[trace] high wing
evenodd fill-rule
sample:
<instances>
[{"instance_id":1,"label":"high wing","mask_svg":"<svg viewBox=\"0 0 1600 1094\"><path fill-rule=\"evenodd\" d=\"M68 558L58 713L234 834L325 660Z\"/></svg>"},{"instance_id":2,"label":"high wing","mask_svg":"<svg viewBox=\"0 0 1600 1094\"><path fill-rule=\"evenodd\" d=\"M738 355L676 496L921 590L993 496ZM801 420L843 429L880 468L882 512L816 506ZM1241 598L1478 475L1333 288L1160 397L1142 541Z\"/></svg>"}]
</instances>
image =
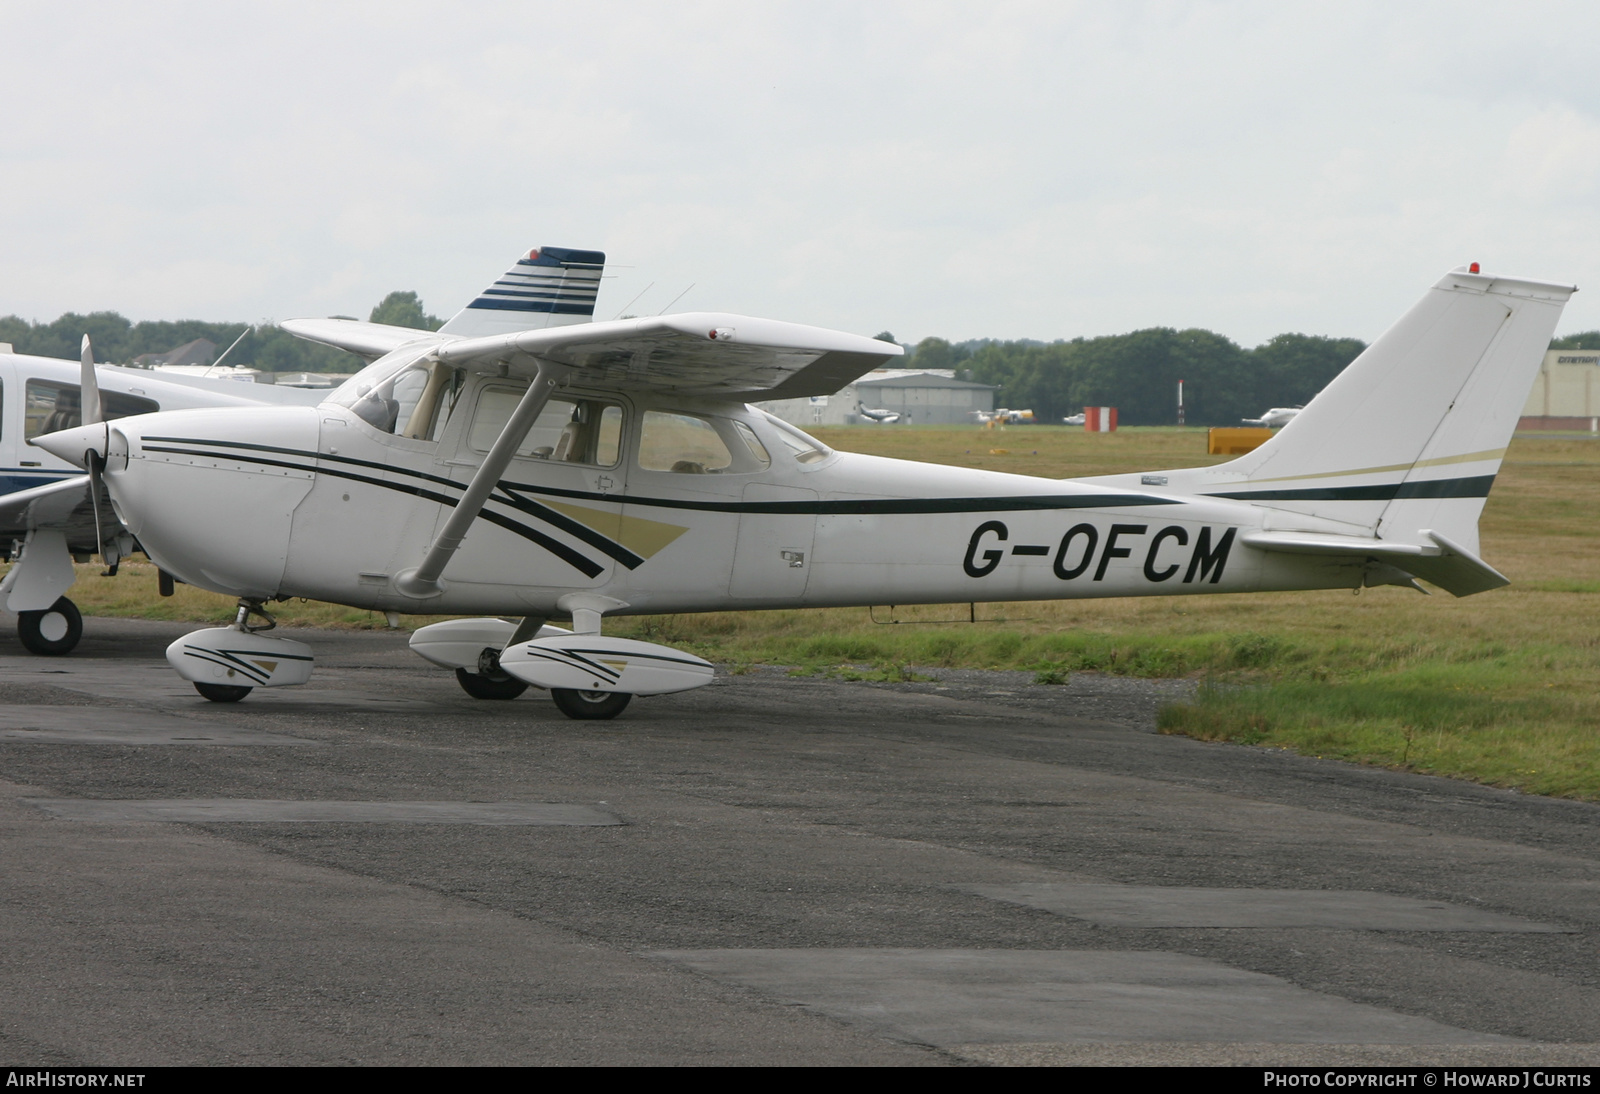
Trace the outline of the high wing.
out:
<instances>
[{"instance_id":1,"label":"high wing","mask_svg":"<svg viewBox=\"0 0 1600 1094\"><path fill-rule=\"evenodd\" d=\"M463 338L354 320L300 319L283 321L280 326L296 336L345 349L371 359L410 346L432 345L438 361L474 371L506 371L532 377L540 360L577 368L584 384L616 390L656 390L735 400L774 399L830 394L905 351L896 344L834 330L724 313L699 312L528 330L483 337Z\"/></svg>"},{"instance_id":2,"label":"high wing","mask_svg":"<svg viewBox=\"0 0 1600 1094\"><path fill-rule=\"evenodd\" d=\"M822 328L724 313L697 312L572 326L447 342L435 351L442 362L478 371L505 368L532 376L540 359L577 368L584 383L616 390L655 390L737 400L774 399L830 394L904 351L900 346L875 339Z\"/></svg>"},{"instance_id":3,"label":"high wing","mask_svg":"<svg viewBox=\"0 0 1600 1094\"><path fill-rule=\"evenodd\" d=\"M699 312L600 322L591 321L606 255L599 251L541 246L527 252L437 333L349 319L291 319L279 325L294 335L358 354L371 361L408 347L444 364L480 372L512 373L533 379L543 363L576 369L582 384L622 391L658 391L742 402L833 394L865 373L904 352L897 344L821 328L724 313Z\"/></svg>"}]
</instances>

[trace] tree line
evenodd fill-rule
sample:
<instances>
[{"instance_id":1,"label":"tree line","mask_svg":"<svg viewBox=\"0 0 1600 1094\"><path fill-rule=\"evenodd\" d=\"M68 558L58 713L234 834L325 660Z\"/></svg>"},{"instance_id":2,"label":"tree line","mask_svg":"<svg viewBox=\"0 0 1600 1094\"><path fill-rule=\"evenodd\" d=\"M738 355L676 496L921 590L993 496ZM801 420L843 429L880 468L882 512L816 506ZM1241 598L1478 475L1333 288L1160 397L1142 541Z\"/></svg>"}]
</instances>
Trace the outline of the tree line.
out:
<instances>
[{"instance_id":1,"label":"tree line","mask_svg":"<svg viewBox=\"0 0 1600 1094\"><path fill-rule=\"evenodd\" d=\"M244 335L221 364L242 365L269 372L352 373L367 363L358 356L294 337L276 326L193 320L132 322L114 311L66 314L49 323L33 323L14 315L0 317L0 343L10 343L16 353L77 360L83 335L90 336L97 363L130 364L141 355L163 353L202 337L216 344L220 355ZM426 313L416 292L392 292L369 313L369 321L436 331L443 321Z\"/></svg>"},{"instance_id":2,"label":"tree line","mask_svg":"<svg viewBox=\"0 0 1600 1094\"><path fill-rule=\"evenodd\" d=\"M1053 423L1088 406L1116 406L1120 422L1130 425L1172 424L1176 419L1177 383L1184 380L1185 421L1195 425L1226 425L1262 415L1268 408L1305 405L1367 347L1360 339L1285 333L1249 350L1207 329L1150 328L1119 335L1042 342L1034 340L998 341L984 338L955 344L934 336L908 346L903 367L955 369L958 377L996 386L996 406L1033 409L1040 420ZM1600 349L1600 331L1588 331L1551 341L1554 349ZM885 331L877 337L893 342L893 335Z\"/></svg>"},{"instance_id":3,"label":"tree line","mask_svg":"<svg viewBox=\"0 0 1600 1094\"><path fill-rule=\"evenodd\" d=\"M1040 420L1052 423L1087 406L1118 406L1120 422L1130 425L1169 424L1175 420L1177 381L1184 380L1186 421L1196 425L1226 425L1259 415L1271 407L1304 405L1366 347L1361 340L1285 333L1249 350L1207 329L1150 328L1119 335L1053 341L976 339L955 343L933 336L909 346L901 367L956 370L958 377L996 386L996 406L1033 409ZM191 320L131 322L115 312L68 313L49 323L32 323L15 316L0 317L0 342L11 343L17 353L76 360L83 334L91 336L97 362L126 364L143 354L162 353L199 338L207 338L222 351L244 336L224 362L275 372L351 373L365 365L360 357L293 337L276 326ZM370 310L369 321L428 330L437 330L443 321L426 312L417 292L395 291ZM1600 331L1588 331L1553 340L1552 349L1600 349ZM886 330L876 337L896 342Z\"/></svg>"}]
</instances>

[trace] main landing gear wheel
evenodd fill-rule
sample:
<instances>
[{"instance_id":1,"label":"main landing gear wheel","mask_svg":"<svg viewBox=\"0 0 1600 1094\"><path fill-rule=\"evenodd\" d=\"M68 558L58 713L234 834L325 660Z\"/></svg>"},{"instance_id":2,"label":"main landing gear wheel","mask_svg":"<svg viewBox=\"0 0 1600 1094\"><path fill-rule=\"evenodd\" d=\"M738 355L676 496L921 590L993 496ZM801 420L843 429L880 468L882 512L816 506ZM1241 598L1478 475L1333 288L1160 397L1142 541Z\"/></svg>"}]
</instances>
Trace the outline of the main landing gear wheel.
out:
<instances>
[{"instance_id":1,"label":"main landing gear wheel","mask_svg":"<svg viewBox=\"0 0 1600 1094\"><path fill-rule=\"evenodd\" d=\"M558 708L570 718L584 720L604 720L616 717L629 703L633 697L631 693L592 691L552 688L551 696Z\"/></svg>"},{"instance_id":2,"label":"main landing gear wheel","mask_svg":"<svg viewBox=\"0 0 1600 1094\"><path fill-rule=\"evenodd\" d=\"M217 684L198 682L194 682L194 687L199 694L210 701L222 703L238 702L247 696L253 689L249 686Z\"/></svg>"},{"instance_id":3,"label":"main landing gear wheel","mask_svg":"<svg viewBox=\"0 0 1600 1094\"><path fill-rule=\"evenodd\" d=\"M464 668L456 668L456 677L461 687L473 698L483 700L512 700L521 695L529 687L527 683L503 673L498 676L493 676L470 672Z\"/></svg>"},{"instance_id":4,"label":"main landing gear wheel","mask_svg":"<svg viewBox=\"0 0 1600 1094\"><path fill-rule=\"evenodd\" d=\"M18 626L19 639L27 650L37 655L58 656L68 654L78 645L82 635L82 616L71 600L61 596L49 609L19 613Z\"/></svg>"}]
</instances>

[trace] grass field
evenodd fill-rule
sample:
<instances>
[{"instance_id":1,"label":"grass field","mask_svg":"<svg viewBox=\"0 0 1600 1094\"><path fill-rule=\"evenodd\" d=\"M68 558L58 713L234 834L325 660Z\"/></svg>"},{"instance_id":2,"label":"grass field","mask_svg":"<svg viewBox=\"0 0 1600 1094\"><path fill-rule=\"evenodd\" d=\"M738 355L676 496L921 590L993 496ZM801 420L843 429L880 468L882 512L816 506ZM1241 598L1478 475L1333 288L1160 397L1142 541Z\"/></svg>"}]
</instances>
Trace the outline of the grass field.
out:
<instances>
[{"instance_id":1,"label":"grass field","mask_svg":"<svg viewBox=\"0 0 1600 1094\"><path fill-rule=\"evenodd\" d=\"M1192 676L1208 682L1195 702L1165 709L1162 730L1472 779L1538 793L1600 800L1600 619L1600 547L1593 533L1600 508L1600 444L1587 437L1519 436L1513 443L1482 520L1483 557L1513 579L1511 587L1463 599L1390 588L1344 591L978 605L979 624L878 625L864 608L619 619L607 632L681 644L720 662L791 664L805 671L872 671L893 679L915 666L1027 668L1047 682L1084 670L1144 676ZM969 427L887 426L813 431L835 448L941 463L1064 477L1220 462L1204 454L1204 430L1128 429L1102 436L1064 427L1015 427L999 432ZM171 600L156 597L154 570L129 563L118 580L100 580L91 566L72 594L86 613L216 621L231 617L231 601L182 587ZM384 627L382 615L324 605L293 603L274 609L286 623ZM897 619L966 619L967 605L898 611Z\"/></svg>"}]
</instances>

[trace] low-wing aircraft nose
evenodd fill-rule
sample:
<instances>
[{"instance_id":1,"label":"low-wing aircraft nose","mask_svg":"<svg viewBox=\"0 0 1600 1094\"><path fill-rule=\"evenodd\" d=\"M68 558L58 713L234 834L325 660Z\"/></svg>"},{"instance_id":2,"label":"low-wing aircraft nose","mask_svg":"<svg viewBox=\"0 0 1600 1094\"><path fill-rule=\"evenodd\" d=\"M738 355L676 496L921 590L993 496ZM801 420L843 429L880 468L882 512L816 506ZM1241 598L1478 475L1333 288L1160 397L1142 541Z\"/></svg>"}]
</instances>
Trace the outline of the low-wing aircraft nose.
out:
<instances>
[{"instance_id":1,"label":"low-wing aircraft nose","mask_svg":"<svg viewBox=\"0 0 1600 1094\"><path fill-rule=\"evenodd\" d=\"M27 442L81 468L87 468L86 452L93 451L102 458L106 455L107 441L107 427L105 423L94 423L37 436Z\"/></svg>"}]
</instances>

